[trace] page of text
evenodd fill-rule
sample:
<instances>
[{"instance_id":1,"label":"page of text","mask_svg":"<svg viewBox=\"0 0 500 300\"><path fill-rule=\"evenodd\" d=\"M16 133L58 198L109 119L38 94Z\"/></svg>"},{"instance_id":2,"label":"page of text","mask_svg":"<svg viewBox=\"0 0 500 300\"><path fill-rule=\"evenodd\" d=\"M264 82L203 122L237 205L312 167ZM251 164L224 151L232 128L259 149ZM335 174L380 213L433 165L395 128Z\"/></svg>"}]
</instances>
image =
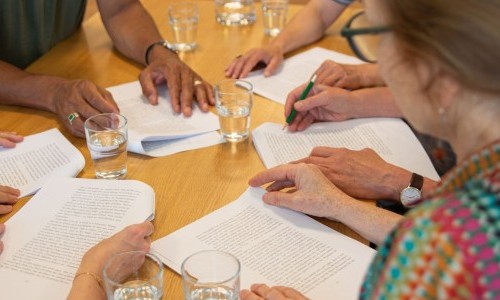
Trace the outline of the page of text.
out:
<instances>
[{"instance_id":1,"label":"page of text","mask_svg":"<svg viewBox=\"0 0 500 300\"><path fill-rule=\"evenodd\" d=\"M313 299L325 299L325 296L334 296L339 299L356 299L361 282L374 253L372 249L339 233L303 214L286 209L266 205L260 200L265 190L258 188L249 188L239 199L191 224L153 243L153 251L159 255L164 263L179 273L182 261L192 253L207 249L215 249L225 251L234 255L240 260L242 266L241 277L241 288L249 288L252 283L266 283L270 285L286 285L298 289Z\"/></svg>"},{"instance_id":2,"label":"page of text","mask_svg":"<svg viewBox=\"0 0 500 300\"><path fill-rule=\"evenodd\" d=\"M2 289L2 295L7 298L38 299L64 299L70 287L81 258L88 249L103 239L112 235L128 225L142 222L150 217L154 210L154 193L150 187L138 181L116 181L85 179L56 178L48 183L15 215L6 224L7 229L3 240L6 248L0 257L0 281L6 288Z\"/></svg>"}]
</instances>

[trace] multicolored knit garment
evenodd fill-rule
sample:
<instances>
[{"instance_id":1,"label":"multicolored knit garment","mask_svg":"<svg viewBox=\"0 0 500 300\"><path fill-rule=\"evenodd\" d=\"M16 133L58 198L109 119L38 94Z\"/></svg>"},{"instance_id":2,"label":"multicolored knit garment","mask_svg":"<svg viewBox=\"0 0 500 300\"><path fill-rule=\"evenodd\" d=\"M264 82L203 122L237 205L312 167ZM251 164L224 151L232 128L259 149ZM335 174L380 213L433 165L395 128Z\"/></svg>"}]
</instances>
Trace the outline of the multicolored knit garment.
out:
<instances>
[{"instance_id":1,"label":"multicolored knit garment","mask_svg":"<svg viewBox=\"0 0 500 300\"><path fill-rule=\"evenodd\" d=\"M360 299L500 299L500 140L465 160L444 176L441 183L428 200L409 212L406 217L388 237L373 261L363 284Z\"/></svg>"}]
</instances>

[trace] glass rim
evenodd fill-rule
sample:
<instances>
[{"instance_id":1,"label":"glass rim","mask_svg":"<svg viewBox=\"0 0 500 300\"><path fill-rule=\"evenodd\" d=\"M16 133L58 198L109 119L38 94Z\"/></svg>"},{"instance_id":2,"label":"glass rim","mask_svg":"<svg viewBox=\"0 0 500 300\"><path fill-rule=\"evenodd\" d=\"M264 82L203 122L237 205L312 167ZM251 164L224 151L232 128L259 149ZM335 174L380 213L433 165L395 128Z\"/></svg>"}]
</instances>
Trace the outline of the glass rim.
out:
<instances>
[{"instance_id":1,"label":"glass rim","mask_svg":"<svg viewBox=\"0 0 500 300\"><path fill-rule=\"evenodd\" d=\"M243 93L252 93L253 95L253 84L250 82L245 80L237 79L223 79L225 80L220 81L214 85L214 90L216 93L213 93L216 95L218 93L225 95L235 95ZM237 86L242 88L246 90L245 91L235 92L224 92L220 90L220 87L225 84L230 82L235 83L232 85ZM243 84L240 85L236 84L239 82Z\"/></svg>"},{"instance_id":2,"label":"glass rim","mask_svg":"<svg viewBox=\"0 0 500 300\"><path fill-rule=\"evenodd\" d=\"M111 262L118 257L121 256L133 254L144 254L144 257L149 257L157 264L159 268L157 273L152 277L156 278L162 276L163 272L163 264L161 260L154 254L150 252L140 251L141 250L138 250L134 251L129 251L117 253L112 256L108 258L102 270L102 273L105 284L108 283L112 284L113 286L120 287L124 286L125 283L119 283L108 277L106 271L110 265ZM148 282L150 281L148 280L144 280Z\"/></svg>"},{"instance_id":3,"label":"glass rim","mask_svg":"<svg viewBox=\"0 0 500 300\"><path fill-rule=\"evenodd\" d=\"M223 283L228 282L235 279L239 276L240 276L241 270L241 263L237 257L225 251L217 250L211 249L213 250L204 250L196 252L191 254L185 258L181 265L181 274L182 280L189 280L189 282L199 284L204 284L204 285L208 284ZM190 274L185 271L185 268L186 262L196 255L202 254L205 253L216 253L223 254L228 257L232 258L236 262L237 268L235 274L226 279L218 281L219 282L210 282L194 281L190 279L185 278L185 274L189 276L189 278L197 278Z\"/></svg>"},{"instance_id":4,"label":"glass rim","mask_svg":"<svg viewBox=\"0 0 500 300\"><path fill-rule=\"evenodd\" d=\"M112 131L118 130L122 130L127 126L128 122L127 118L124 116L120 114L116 113L103 113L95 115L94 115L86 119L84 123L84 129L85 129L89 131L100 131L102 130L98 130L87 127L91 120L101 117L114 115L123 120L123 124L116 128L103 128L106 129L101 131L103 131L114 130Z\"/></svg>"}]
</instances>

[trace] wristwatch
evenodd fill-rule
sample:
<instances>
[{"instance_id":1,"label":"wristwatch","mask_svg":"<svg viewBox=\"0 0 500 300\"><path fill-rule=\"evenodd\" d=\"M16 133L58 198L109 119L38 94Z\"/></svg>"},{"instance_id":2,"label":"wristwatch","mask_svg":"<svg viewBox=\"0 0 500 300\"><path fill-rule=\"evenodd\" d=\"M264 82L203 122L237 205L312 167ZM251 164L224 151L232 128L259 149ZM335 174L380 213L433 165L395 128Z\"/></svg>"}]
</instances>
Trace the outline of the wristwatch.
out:
<instances>
[{"instance_id":1,"label":"wristwatch","mask_svg":"<svg viewBox=\"0 0 500 300\"><path fill-rule=\"evenodd\" d=\"M403 205L407 207L413 207L417 205L422 199L423 177L422 176L413 172L409 186L403 189L400 194L400 200Z\"/></svg>"}]
</instances>

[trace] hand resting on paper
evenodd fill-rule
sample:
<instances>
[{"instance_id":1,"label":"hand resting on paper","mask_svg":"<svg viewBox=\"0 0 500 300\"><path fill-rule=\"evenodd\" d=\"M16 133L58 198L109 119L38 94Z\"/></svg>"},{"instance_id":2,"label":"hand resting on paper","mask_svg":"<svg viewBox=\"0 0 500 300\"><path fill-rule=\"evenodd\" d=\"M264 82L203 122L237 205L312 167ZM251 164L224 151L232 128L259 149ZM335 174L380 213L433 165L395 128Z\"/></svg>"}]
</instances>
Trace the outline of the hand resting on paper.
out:
<instances>
[{"instance_id":1,"label":"hand resting on paper","mask_svg":"<svg viewBox=\"0 0 500 300\"><path fill-rule=\"evenodd\" d=\"M351 197L362 199L378 199L400 201L400 192L407 186L411 176L411 172L402 168L389 163L383 160L374 150L366 148L359 151L351 150L344 148L315 147L309 156L292 163L304 163L316 165L330 181ZM429 191L438 183L430 179L426 178L424 191Z\"/></svg>"},{"instance_id":2,"label":"hand resting on paper","mask_svg":"<svg viewBox=\"0 0 500 300\"><path fill-rule=\"evenodd\" d=\"M387 235L402 217L396 214L379 208L371 204L356 200L342 191L327 178L317 166L303 163L281 165L259 173L249 180L249 184L254 187L272 183L266 188L267 193L263 195L263 201L270 205L284 207L318 217L323 217L343 223L357 232L367 239L377 244L381 243Z\"/></svg>"},{"instance_id":3,"label":"hand resting on paper","mask_svg":"<svg viewBox=\"0 0 500 300\"><path fill-rule=\"evenodd\" d=\"M384 82L379 73L377 64L370 64L350 65L337 63L331 60L325 60L315 72L317 76L315 83L319 84L353 90L363 88L386 86Z\"/></svg>"},{"instance_id":4,"label":"hand resting on paper","mask_svg":"<svg viewBox=\"0 0 500 300\"><path fill-rule=\"evenodd\" d=\"M102 271L107 260L112 256L119 253L131 251L141 251L148 252L151 245L151 240L150 236L154 230L153 224L149 222L146 222L129 226L109 238L105 239L91 248L84 254L79 267L77 273L88 272L102 279ZM99 285L98 281L91 275L83 275L75 278L72 288L67 299L106 299L103 289Z\"/></svg>"},{"instance_id":5,"label":"hand resting on paper","mask_svg":"<svg viewBox=\"0 0 500 300\"><path fill-rule=\"evenodd\" d=\"M191 116L193 101L197 101L201 110L205 112L209 111L209 105L214 105L215 103L212 86L191 69L174 53L160 46L152 48L149 64L140 74L139 79L143 93L148 99L151 104L156 105L158 102L158 93L156 86L166 82L173 109L176 113L182 113L186 116Z\"/></svg>"},{"instance_id":6,"label":"hand resting on paper","mask_svg":"<svg viewBox=\"0 0 500 300\"><path fill-rule=\"evenodd\" d=\"M297 101L304 90L306 85L304 84L292 90L288 95L285 105L285 118L289 115L294 107L297 113L293 121L288 127L291 132L302 131L309 127L312 123L326 121L342 121L350 119L368 117L401 117L401 113L395 104L391 93L388 88L384 87L368 88L352 91L341 88L319 84L315 84L306 98L301 101Z\"/></svg>"},{"instance_id":7,"label":"hand resting on paper","mask_svg":"<svg viewBox=\"0 0 500 300\"><path fill-rule=\"evenodd\" d=\"M11 187L0 185L0 214L6 214L12 212L12 205L16 203L20 194L19 190ZM0 148L4 147L5 148L12 148L17 145L15 144L23 141L24 137L13 132L0 132ZM3 234L3 229L1 231Z\"/></svg>"},{"instance_id":8,"label":"hand resting on paper","mask_svg":"<svg viewBox=\"0 0 500 300\"><path fill-rule=\"evenodd\" d=\"M307 300L307 298L295 289L289 287L279 286L270 287L264 284L253 284L250 290L241 290L240 295L241 300Z\"/></svg>"},{"instance_id":9,"label":"hand resting on paper","mask_svg":"<svg viewBox=\"0 0 500 300\"><path fill-rule=\"evenodd\" d=\"M16 143L22 142L24 138L24 137L14 132L6 132L0 131L0 147L7 148L14 148L16 145Z\"/></svg>"},{"instance_id":10,"label":"hand resting on paper","mask_svg":"<svg viewBox=\"0 0 500 300\"><path fill-rule=\"evenodd\" d=\"M253 48L245 53L236 57L225 70L225 76L234 79L247 77L250 72L260 63L266 65L264 71L264 76L268 77L275 73L283 62L284 58L284 54L279 47L270 45L261 47Z\"/></svg>"}]
</instances>

